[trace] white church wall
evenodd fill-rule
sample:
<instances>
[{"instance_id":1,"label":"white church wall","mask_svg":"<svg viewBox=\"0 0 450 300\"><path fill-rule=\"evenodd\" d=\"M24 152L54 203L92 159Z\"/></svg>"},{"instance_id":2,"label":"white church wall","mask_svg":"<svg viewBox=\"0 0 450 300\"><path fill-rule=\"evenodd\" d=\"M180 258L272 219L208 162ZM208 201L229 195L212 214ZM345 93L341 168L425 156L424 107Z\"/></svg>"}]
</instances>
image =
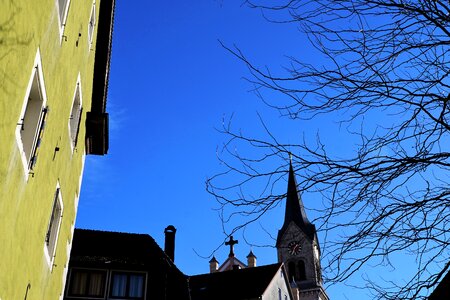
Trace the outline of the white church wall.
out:
<instances>
[{"instance_id":1,"label":"white church wall","mask_svg":"<svg viewBox=\"0 0 450 300\"><path fill-rule=\"evenodd\" d=\"M262 297L262 300L292 300L292 299L289 293L289 287L287 286L287 282L285 278L285 274L281 271L283 270L281 268L279 271L274 277L267 289L264 293Z\"/></svg>"}]
</instances>

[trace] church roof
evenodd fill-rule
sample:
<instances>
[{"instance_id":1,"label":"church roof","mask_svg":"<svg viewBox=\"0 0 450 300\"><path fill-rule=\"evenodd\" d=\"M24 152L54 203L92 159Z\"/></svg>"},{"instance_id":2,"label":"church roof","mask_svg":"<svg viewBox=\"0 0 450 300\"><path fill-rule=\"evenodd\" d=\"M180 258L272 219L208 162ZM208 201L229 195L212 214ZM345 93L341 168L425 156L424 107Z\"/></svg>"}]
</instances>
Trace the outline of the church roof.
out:
<instances>
[{"instance_id":1,"label":"church roof","mask_svg":"<svg viewBox=\"0 0 450 300\"><path fill-rule=\"evenodd\" d=\"M262 296L281 267L282 263L275 264L257 267L234 270L191 276L189 279L189 285L192 300L200 300L213 299L217 300L226 299L233 299L237 300L242 299L255 299Z\"/></svg>"},{"instance_id":2,"label":"church roof","mask_svg":"<svg viewBox=\"0 0 450 300\"><path fill-rule=\"evenodd\" d=\"M286 197L286 204L284 224L278 233L277 242L278 246L281 240L281 239L288 227L291 222L293 222L312 240L314 239L316 232L315 226L309 222L305 210L301 197L298 192L297 185L293 168L291 161L289 170L288 187Z\"/></svg>"},{"instance_id":3,"label":"church roof","mask_svg":"<svg viewBox=\"0 0 450 300\"><path fill-rule=\"evenodd\" d=\"M237 268L247 268L247 265L238 259L234 256L229 256L220 266L218 270L220 272L231 270L237 266L239 267Z\"/></svg>"}]
</instances>

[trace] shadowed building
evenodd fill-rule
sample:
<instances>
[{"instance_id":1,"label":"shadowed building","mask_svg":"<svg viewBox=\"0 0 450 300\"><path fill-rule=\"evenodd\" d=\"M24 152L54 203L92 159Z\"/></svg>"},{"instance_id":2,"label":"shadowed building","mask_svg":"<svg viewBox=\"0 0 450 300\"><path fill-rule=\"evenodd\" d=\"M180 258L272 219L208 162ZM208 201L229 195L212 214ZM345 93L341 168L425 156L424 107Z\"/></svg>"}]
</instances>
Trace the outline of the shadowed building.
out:
<instances>
[{"instance_id":1,"label":"shadowed building","mask_svg":"<svg viewBox=\"0 0 450 300\"><path fill-rule=\"evenodd\" d=\"M172 259L175 250L172 246L175 242L175 230L174 226L168 226L165 231L165 252L157 245L153 238L146 234L137 234L75 229L73 244L64 298L65 300L84 299L90 300L99 299L146 299L169 300L239 299L288 300L296 299L292 295L286 272L282 263L259 267L248 267L242 263L242 269L239 264L235 264L233 268L212 273L193 276L186 276L176 267ZM251 256L249 262L253 261Z\"/></svg>"},{"instance_id":2,"label":"shadowed building","mask_svg":"<svg viewBox=\"0 0 450 300\"><path fill-rule=\"evenodd\" d=\"M165 300L188 299L188 287L186 277L175 265L171 257L158 246L152 237L146 234L138 234L75 229L74 238L64 299L158 299ZM166 244L174 244L175 235L167 232L174 232L174 226L169 226L166 230Z\"/></svg>"}]
</instances>

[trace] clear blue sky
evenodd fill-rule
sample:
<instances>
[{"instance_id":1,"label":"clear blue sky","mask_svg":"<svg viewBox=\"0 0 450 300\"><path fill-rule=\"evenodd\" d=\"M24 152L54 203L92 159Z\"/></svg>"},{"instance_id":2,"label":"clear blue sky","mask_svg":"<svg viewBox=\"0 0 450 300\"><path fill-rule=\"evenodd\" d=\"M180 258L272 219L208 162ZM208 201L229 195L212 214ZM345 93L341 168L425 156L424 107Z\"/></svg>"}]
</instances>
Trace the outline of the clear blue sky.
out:
<instances>
[{"instance_id":1,"label":"clear blue sky","mask_svg":"<svg viewBox=\"0 0 450 300\"><path fill-rule=\"evenodd\" d=\"M247 74L247 69L219 45L219 39L228 45L237 45L253 60L262 65L266 64L276 69L287 61L285 54L301 57L317 63L306 39L293 27L268 24L259 12L241 6L241 1L202 0L194 1L167 0L163 1L117 1L108 103L110 118L110 148L107 157L87 157L76 226L82 228L141 233L148 233L163 247L165 226L172 224L177 228L175 262L185 274L208 273L208 260L197 255L209 256L222 242L225 237L217 211L217 202L205 191L205 179L219 171L220 167L215 150L226 139L213 128L221 126L222 118L234 115L234 125L255 134L262 130L257 121L256 112L260 113L291 142L297 141L306 130L314 133L319 129L337 150L343 150L339 134L331 133L323 122L299 128L289 127L272 112L267 110L250 90L252 86L241 78ZM275 237L283 222L284 203L259 223L245 231L246 238L255 243L274 245L275 241L263 230ZM332 299L354 299L359 292L344 285L327 288ZM277 261L275 248L254 248L254 252L258 258L258 265L269 264ZM243 262L250 249L240 234L235 237L240 241L234 251ZM228 248L222 247L214 254L220 263L227 258ZM306 206L310 206L313 200L307 196L303 198ZM280 188L285 189L285 183L280 183ZM311 219L317 217L310 211Z\"/></svg>"}]
</instances>

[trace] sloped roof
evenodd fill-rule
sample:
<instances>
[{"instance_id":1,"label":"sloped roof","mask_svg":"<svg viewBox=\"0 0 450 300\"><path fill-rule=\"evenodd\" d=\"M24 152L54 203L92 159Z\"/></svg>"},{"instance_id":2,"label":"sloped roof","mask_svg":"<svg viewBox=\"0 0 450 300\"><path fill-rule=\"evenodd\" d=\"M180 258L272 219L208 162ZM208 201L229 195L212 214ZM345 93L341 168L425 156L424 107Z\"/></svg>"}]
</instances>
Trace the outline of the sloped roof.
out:
<instances>
[{"instance_id":1,"label":"sloped roof","mask_svg":"<svg viewBox=\"0 0 450 300\"><path fill-rule=\"evenodd\" d=\"M287 194L286 197L286 204L284 224L278 233L277 240L277 246L281 241L281 239L288 227L291 222L294 222L312 241L316 234L316 229L314 225L310 223L307 217L305 210L304 205L300 196L297 189L297 185L293 168L292 163L290 163Z\"/></svg>"},{"instance_id":2,"label":"sloped roof","mask_svg":"<svg viewBox=\"0 0 450 300\"><path fill-rule=\"evenodd\" d=\"M247 265L235 257L233 256L229 257L220 265L220 266L218 270L220 272L233 269L234 266L237 265L242 268L247 268Z\"/></svg>"},{"instance_id":3,"label":"sloped roof","mask_svg":"<svg viewBox=\"0 0 450 300\"><path fill-rule=\"evenodd\" d=\"M448 272L435 289L429 297L428 299L431 300L446 300L450 299L450 272Z\"/></svg>"},{"instance_id":4,"label":"sloped roof","mask_svg":"<svg viewBox=\"0 0 450 300\"><path fill-rule=\"evenodd\" d=\"M275 264L257 267L206 274L191 276L189 279L189 287L192 300L200 300L213 299L217 300L226 299L233 299L233 300L257 298L262 296L268 286L281 267L282 263Z\"/></svg>"},{"instance_id":5,"label":"sloped roof","mask_svg":"<svg viewBox=\"0 0 450 300\"><path fill-rule=\"evenodd\" d=\"M141 234L80 229L75 229L70 260L70 267L82 267L91 268L114 269L137 271L146 271L151 279L149 282L153 298L158 299L177 300L188 299L187 276L180 271L150 235L146 234Z\"/></svg>"},{"instance_id":6,"label":"sloped roof","mask_svg":"<svg viewBox=\"0 0 450 300\"><path fill-rule=\"evenodd\" d=\"M112 262L129 264L134 265L143 265L157 261L163 262L169 266L174 266L171 261L150 235L146 234L141 234L117 232L100 231L83 229L75 229L74 234L71 256L74 260L83 261L94 261L99 259L103 262L107 261Z\"/></svg>"}]
</instances>

